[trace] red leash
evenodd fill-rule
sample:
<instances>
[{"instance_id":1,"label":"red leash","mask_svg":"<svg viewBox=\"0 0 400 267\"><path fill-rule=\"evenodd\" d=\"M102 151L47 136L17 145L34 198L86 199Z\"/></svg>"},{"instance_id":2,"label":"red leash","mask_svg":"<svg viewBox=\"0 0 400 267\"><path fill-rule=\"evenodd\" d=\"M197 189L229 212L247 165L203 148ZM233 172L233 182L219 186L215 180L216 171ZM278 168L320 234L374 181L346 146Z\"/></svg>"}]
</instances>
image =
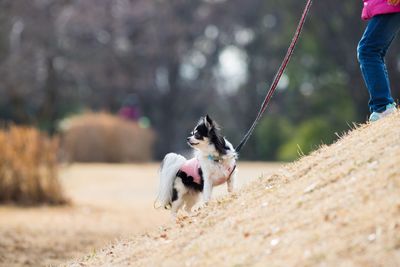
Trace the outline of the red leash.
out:
<instances>
[{"instance_id":1,"label":"red leash","mask_svg":"<svg viewBox=\"0 0 400 267\"><path fill-rule=\"evenodd\" d=\"M293 38L283 61L265 98L261 106L257 116L252 125L239 144L236 148L236 151L239 152L245 144L251 135L266 109L269 102L276 89L281 77L285 70L293 54L294 49L296 45L302 30L306 19L309 12L312 4L312 0L307 0L307 2Z\"/></svg>"}]
</instances>

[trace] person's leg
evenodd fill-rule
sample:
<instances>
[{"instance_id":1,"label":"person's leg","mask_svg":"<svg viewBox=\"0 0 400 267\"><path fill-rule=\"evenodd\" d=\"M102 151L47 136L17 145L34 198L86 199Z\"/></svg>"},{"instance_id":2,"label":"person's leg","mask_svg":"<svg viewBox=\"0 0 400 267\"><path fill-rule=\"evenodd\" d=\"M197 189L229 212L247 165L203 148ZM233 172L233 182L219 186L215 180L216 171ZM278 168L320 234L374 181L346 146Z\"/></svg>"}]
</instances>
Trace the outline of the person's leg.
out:
<instances>
[{"instance_id":1,"label":"person's leg","mask_svg":"<svg viewBox=\"0 0 400 267\"><path fill-rule=\"evenodd\" d=\"M370 20L357 49L358 58L363 76L370 95L369 106L371 112L380 112L385 111L387 105L395 102L391 96L389 78L384 60L387 50L400 28L400 13L395 13L393 14L389 14L376 16Z\"/></svg>"}]
</instances>

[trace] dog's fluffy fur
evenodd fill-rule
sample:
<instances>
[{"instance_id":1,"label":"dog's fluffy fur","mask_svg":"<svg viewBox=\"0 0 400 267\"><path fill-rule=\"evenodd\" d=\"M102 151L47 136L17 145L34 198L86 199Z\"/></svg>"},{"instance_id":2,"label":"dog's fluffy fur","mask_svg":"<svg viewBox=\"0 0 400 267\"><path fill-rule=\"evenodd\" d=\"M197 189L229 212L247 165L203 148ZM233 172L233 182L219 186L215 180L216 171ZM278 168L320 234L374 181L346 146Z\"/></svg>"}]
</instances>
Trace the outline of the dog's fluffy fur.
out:
<instances>
[{"instance_id":1,"label":"dog's fluffy fur","mask_svg":"<svg viewBox=\"0 0 400 267\"><path fill-rule=\"evenodd\" d=\"M202 201L200 207L206 204L210 199L213 187L222 183L221 181L227 183L228 192L234 191L237 170L236 166L237 154L231 143L226 140L219 132L219 128L215 122L207 115L201 119L187 139L188 144L194 149L194 156L198 160L199 166L198 172L201 178L199 183L194 182L194 178L188 174L181 170L181 168L187 160L182 156L174 153L170 153L166 155L161 165L160 174L160 183L159 192L157 200L159 207L171 208L172 214L176 215L179 209L184 206L186 211L190 212L192 208L197 202L202 192Z\"/></svg>"}]
</instances>

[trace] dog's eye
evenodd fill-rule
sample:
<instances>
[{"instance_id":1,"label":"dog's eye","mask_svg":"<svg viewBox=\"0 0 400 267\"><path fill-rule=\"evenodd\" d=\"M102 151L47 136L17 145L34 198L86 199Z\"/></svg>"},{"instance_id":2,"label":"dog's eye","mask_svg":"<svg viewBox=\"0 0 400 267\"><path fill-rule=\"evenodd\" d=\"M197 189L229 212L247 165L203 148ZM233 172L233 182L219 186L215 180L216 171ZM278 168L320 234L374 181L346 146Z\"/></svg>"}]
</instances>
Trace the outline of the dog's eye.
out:
<instances>
[{"instance_id":1,"label":"dog's eye","mask_svg":"<svg viewBox=\"0 0 400 267\"><path fill-rule=\"evenodd\" d=\"M201 136L197 131L194 135L194 136L196 139L200 139L201 137Z\"/></svg>"}]
</instances>

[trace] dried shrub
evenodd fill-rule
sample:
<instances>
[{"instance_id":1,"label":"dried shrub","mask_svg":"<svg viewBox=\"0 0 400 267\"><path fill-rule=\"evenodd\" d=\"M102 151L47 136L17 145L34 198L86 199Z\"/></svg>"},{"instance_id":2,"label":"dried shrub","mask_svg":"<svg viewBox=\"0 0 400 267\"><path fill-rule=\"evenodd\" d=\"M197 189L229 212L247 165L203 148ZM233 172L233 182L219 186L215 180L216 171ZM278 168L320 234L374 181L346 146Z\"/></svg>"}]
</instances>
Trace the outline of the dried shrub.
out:
<instances>
[{"instance_id":1,"label":"dried shrub","mask_svg":"<svg viewBox=\"0 0 400 267\"><path fill-rule=\"evenodd\" d=\"M86 113L81 115L76 116L66 119L61 123L62 137L62 147L69 161L76 162L139 162L148 161L152 159L152 151L154 140L154 134L151 129L139 127L138 123L130 121L105 113Z\"/></svg>"},{"instance_id":2,"label":"dried shrub","mask_svg":"<svg viewBox=\"0 0 400 267\"><path fill-rule=\"evenodd\" d=\"M57 138L50 138L45 134L33 128L25 127L11 126L9 129L0 131L0 202L10 202L27 205L44 203L51 204L65 204L66 200L57 176L57 162L58 142Z\"/></svg>"}]
</instances>

